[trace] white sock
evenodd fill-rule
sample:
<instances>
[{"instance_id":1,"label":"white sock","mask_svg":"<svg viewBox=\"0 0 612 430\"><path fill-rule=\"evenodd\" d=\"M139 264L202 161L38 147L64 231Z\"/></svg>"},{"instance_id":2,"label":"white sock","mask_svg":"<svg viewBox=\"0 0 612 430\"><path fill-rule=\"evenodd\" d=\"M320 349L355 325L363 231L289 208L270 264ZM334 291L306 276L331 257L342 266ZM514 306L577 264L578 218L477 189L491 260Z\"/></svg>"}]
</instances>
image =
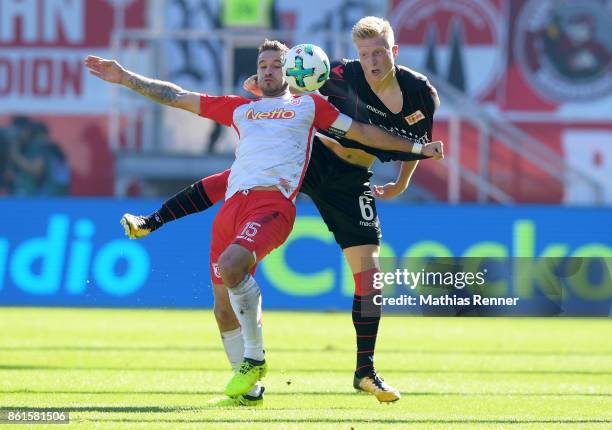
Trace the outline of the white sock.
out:
<instances>
[{"instance_id":1,"label":"white sock","mask_svg":"<svg viewBox=\"0 0 612 430\"><path fill-rule=\"evenodd\" d=\"M221 336L226 355L234 372L238 371L244 355L244 342L240 326L237 329L221 332Z\"/></svg>"},{"instance_id":2,"label":"white sock","mask_svg":"<svg viewBox=\"0 0 612 430\"><path fill-rule=\"evenodd\" d=\"M244 357L260 361L264 360L263 343L263 337L261 319L261 296L259 288L255 280L251 275L247 275L244 280L235 287L229 289L229 294L230 302L242 328L242 333L244 340Z\"/></svg>"},{"instance_id":3,"label":"white sock","mask_svg":"<svg viewBox=\"0 0 612 430\"><path fill-rule=\"evenodd\" d=\"M221 337L227 357L234 372L237 372L243 360L244 352L244 342L240 327L237 329L221 332ZM255 386L246 394L253 397L258 397L260 394L261 385L258 381Z\"/></svg>"},{"instance_id":4,"label":"white sock","mask_svg":"<svg viewBox=\"0 0 612 430\"><path fill-rule=\"evenodd\" d=\"M248 392L245 394L253 397L257 397L260 395L261 391L261 386L259 380L252 389Z\"/></svg>"}]
</instances>

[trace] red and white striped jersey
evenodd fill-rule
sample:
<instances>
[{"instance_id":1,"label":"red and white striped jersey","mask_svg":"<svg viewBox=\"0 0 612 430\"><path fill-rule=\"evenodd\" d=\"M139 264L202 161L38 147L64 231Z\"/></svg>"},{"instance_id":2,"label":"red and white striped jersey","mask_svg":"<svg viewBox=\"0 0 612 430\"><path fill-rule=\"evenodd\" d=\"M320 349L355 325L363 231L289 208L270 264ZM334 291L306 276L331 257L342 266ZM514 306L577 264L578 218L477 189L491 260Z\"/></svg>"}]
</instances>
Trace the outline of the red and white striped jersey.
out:
<instances>
[{"instance_id":1,"label":"red and white striped jersey","mask_svg":"<svg viewBox=\"0 0 612 430\"><path fill-rule=\"evenodd\" d=\"M301 185L310 158L312 143L316 129L326 130L330 128L346 132L352 123L351 118L341 113L332 105L316 93L296 97L288 93L279 97L253 100L237 96L211 96L202 94L200 100L200 115L235 129L239 137L235 160L231 167L225 199L228 199L237 192L260 186L275 186L290 200L294 199Z\"/></svg>"}]
</instances>

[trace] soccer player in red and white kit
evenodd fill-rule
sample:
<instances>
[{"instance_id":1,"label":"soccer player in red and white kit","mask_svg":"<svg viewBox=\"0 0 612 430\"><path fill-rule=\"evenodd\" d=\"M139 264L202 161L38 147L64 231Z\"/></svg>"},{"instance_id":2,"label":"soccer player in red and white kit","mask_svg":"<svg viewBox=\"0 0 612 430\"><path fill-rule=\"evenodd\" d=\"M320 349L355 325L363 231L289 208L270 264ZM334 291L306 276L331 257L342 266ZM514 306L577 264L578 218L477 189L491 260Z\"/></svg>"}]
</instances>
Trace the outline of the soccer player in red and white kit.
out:
<instances>
[{"instance_id":1,"label":"soccer player in red and white kit","mask_svg":"<svg viewBox=\"0 0 612 430\"><path fill-rule=\"evenodd\" d=\"M227 289L230 303L241 325L244 342L244 355L242 363L226 386L225 393L231 397L241 396L250 392L267 371L264 354L261 318L261 293L253 276L257 263L285 241L291 231L295 217L294 200L302 182L309 161L315 129L326 130L378 149L407 152L414 151L436 159L443 158L441 142L422 144L406 144L406 140L392 135L376 127L354 121L318 95L292 96L282 74L282 60L289 48L277 41L265 41L259 48L257 63L258 81L264 97L254 100L237 96L214 96L186 91L171 83L153 80L136 74L125 69L115 61L92 56L86 57L85 64L93 75L112 83L121 84L160 103L187 110L234 128L239 137L235 160L231 168L224 202L213 223L210 262L215 298L224 296L217 291Z\"/></svg>"}]
</instances>

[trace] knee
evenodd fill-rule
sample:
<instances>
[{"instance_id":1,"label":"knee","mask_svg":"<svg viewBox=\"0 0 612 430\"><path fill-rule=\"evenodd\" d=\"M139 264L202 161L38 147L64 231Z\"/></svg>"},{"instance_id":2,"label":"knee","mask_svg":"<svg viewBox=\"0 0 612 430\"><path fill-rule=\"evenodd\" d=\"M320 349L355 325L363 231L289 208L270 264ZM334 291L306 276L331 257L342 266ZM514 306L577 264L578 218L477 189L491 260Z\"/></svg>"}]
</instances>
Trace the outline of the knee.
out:
<instances>
[{"instance_id":1,"label":"knee","mask_svg":"<svg viewBox=\"0 0 612 430\"><path fill-rule=\"evenodd\" d=\"M248 272L248 266L243 263L242 259L238 258L233 254L229 252L224 252L220 257L218 263L220 274L226 287L232 288L242 281Z\"/></svg>"}]
</instances>

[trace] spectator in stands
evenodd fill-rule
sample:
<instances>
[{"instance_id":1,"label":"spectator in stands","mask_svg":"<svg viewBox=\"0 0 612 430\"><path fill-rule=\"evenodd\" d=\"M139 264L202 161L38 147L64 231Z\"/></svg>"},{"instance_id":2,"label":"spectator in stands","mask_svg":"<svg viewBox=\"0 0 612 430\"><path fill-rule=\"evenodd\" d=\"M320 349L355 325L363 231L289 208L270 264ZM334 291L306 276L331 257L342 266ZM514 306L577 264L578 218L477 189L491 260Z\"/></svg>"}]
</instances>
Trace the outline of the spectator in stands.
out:
<instances>
[{"instance_id":1,"label":"spectator in stands","mask_svg":"<svg viewBox=\"0 0 612 430\"><path fill-rule=\"evenodd\" d=\"M53 196L61 196L69 194L71 174L69 165L66 157L60 146L52 141L47 141L46 156L46 164L45 179L42 187L40 191L42 195Z\"/></svg>"},{"instance_id":2,"label":"spectator in stands","mask_svg":"<svg viewBox=\"0 0 612 430\"><path fill-rule=\"evenodd\" d=\"M0 196L9 195L12 193L13 172L9 153L9 149L12 141L11 128L7 128L0 130Z\"/></svg>"},{"instance_id":3,"label":"spectator in stands","mask_svg":"<svg viewBox=\"0 0 612 430\"><path fill-rule=\"evenodd\" d=\"M69 186L70 174L66 158L59 146L50 140L47 126L41 122L33 122L25 117L15 117L12 126L15 138L10 146L9 153L14 173L13 194L24 196L39 196L43 195L50 196L67 194Z\"/></svg>"},{"instance_id":4,"label":"spectator in stands","mask_svg":"<svg viewBox=\"0 0 612 430\"><path fill-rule=\"evenodd\" d=\"M14 139L11 143L10 152L12 167L14 173L13 194L21 196L36 195L43 179L45 166L44 149L44 145L41 138L45 131L39 125L35 131L34 123L27 117L15 117L12 124Z\"/></svg>"}]
</instances>

